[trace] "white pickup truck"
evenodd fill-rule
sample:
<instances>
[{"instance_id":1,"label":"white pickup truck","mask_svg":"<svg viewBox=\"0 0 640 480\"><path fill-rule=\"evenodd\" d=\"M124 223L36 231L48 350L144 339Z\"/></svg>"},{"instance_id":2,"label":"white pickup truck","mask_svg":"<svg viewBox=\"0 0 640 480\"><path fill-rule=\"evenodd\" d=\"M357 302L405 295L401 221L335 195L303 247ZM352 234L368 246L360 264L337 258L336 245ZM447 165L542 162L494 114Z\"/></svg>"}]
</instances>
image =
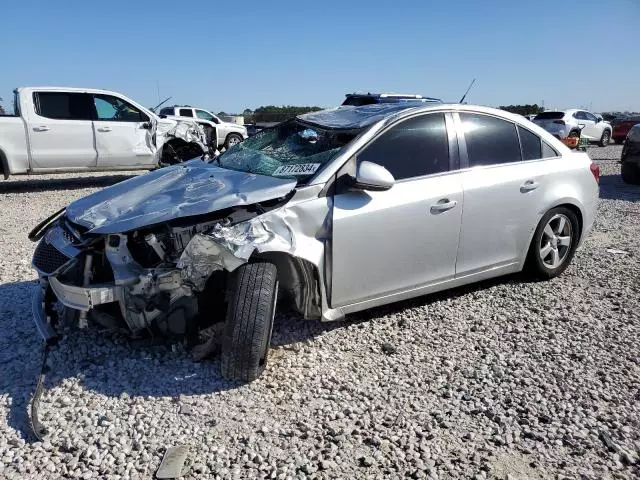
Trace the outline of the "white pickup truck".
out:
<instances>
[{"instance_id":1,"label":"white pickup truck","mask_svg":"<svg viewBox=\"0 0 640 480\"><path fill-rule=\"evenodd\" d=\"M211 131L217 138L217 147L227 149L236 144L248 138L247 128L241 125L224 121L209 111L203 109L186 106L176 106L172 107L166 107L160 110L159 115L171 118L191 118L202 126L206 132Z\"/></svg>"},{"instance_id":2,"label":"white pickup truck","mask_svg":"<svg viewBox=\"0 0 640 480\"><path fill-rule=\"evenodd\" d=\"M104 90L80 88L26 87L15 90L14 115L0 115L0 166L5 179L12 175L39 173L148 169L175 163L196 157L213 153L203 129L193 121L161 118L146 108L119 93Z\"/></svg>"}]
</instances>

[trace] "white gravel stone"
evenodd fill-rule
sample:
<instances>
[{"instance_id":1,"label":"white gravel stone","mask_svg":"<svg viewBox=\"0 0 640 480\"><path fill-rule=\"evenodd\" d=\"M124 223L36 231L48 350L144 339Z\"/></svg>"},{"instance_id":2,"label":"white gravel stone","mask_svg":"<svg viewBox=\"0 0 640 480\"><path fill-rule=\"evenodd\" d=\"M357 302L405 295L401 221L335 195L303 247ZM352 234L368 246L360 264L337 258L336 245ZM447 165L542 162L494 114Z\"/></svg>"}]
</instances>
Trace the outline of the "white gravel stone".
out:
<instances>
[{"instance_id":1,"label":"white gravel stone","mask_svg":"<svg viewBox=\"0 0 640 480\"><path fill-rule=\"evenodd\" d=\"M595 228L563 276L548 282L531 282L520 274L363 312L335 325L306 322L281 312L277 317L269 366L261 379L241 387L220 379L218 359L193 364L186 351L163 346L131 346L125 339L91 330L70 330L50 355L51 370L40 414L50 433L43 444L28 441L27 407L39 370L41 342L31 320L30 301L36 277L29 264L34 247L26 235L37 222L72 201L126 175L41 176L0 183L0 403L0 478L151 478L168 447L190 445L184 478L508 478L632 478L640 476L640 356L640 189L620 182L619 146L588 149L602 170L601 196ZM611 254L607 249L623 250L630 254ZM600 432L616 446L607 447Z\"/></svg>"}]
</instances>

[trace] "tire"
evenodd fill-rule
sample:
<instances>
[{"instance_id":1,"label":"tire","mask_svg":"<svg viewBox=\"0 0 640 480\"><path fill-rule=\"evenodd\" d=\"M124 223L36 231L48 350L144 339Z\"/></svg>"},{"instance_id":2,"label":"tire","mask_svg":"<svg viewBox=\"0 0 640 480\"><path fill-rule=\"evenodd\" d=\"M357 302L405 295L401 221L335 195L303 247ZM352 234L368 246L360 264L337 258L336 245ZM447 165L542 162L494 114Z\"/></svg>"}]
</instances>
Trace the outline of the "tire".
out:
<instances>
[{"instance_id":1,"label":"tire","mask_svg":"<svg viewBox=\"0 0 640 480\"><path fill-rule=\"evenodd\" d=\"M245 382L251 382L260 376L266 365L274 318L278 287L276 266L270 263L250 263L238 267L231 275L229 286L229 299L222 343L221 370L222 376L230 380Z\"/></svg>"},{"instance_id":2,"label":"tire","mask_svg":"<svg viewBox=\"0 0 640 480\"><path fill-rule=\"evenodd\" d=\"M558 276L564 272L571 262L580 238L580 230L578 218L572 210L564 207L557 207L548 211L542 218L534 233L529 249L526 262L526 271L535 278L544 279L550 279ZM556 250L560 263L553 265L553 242L547 233L546 228L549 224L556 237L564 238L569 237L568 244L556 243ZM564 218L565 226L559 235L556 230L559 225L559 218ZM543 247L552 247L543 260Z\"/></svg>"},{"instance_id":3,"label":"tire","mask_svg":"<svg viewBox=\"0 0 640 480\"><path fill-rule=\"evenodd\" d=\"M616 145L617 144L622 144L624 142L624 138L613 138L613 139Z\"/></svg>"},{"instance_id":4,"label":"tire","mask_svg":"<svg viewBox=\"0 0 640 480\"><path fill-rule=\"evenodd\" d=\"M224 145L226 149L228 149L232 146L243 141L243 137L241 135L234 133L230 133L226 138L225 143Z\"/></svg>"},{"instance_id":5,"label":"tire","mask_svg":"<svg viewBox=\"0 0 640 480\"><path fill-rule=\"evenodd\" d=\"M168 142L163 147L161 160L159 165L160 167L178 164L183 162L204 155L202 149L197 143L175 142Z\"/></svg>"},{"instance_id":6,"label":"tire","mask_svg":"<svg viewBox=\"0 0 640 480\"><path fill-rule=\"evenodd\" d=\"M601 147L605 147L609 144L611 137L611 132L607 129L605 129L602 134L601 138L598 144Z\"/></svg>"},{"instance_id":7,"label":"tire","mask_svg":"<svg viewBox=\"0 0 640 480\"><path fill-rule=\"evenodd\" d=\"M621 168L621 175L623 182L633 185L640 185L640 166L635 164L627 163L622 163Z\"/></svg>"}]
</instances>

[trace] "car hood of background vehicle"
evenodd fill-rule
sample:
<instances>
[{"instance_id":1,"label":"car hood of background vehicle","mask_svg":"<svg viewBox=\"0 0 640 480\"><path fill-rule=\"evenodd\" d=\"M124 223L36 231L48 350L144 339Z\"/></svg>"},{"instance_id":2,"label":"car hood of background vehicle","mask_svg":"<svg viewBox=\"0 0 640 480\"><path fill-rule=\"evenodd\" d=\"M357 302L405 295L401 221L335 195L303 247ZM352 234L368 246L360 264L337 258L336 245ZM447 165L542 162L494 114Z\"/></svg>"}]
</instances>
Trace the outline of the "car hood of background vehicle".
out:
<instances>
[{"instance_id":1,"label":"car hood of background vehicle","mask_svg":"<svg viewBox=\"0 0 640 480\"><path fill-rule=\"evenodd\" d=\"M277 178L224 169L197 159L182 164L157 170L119 183L73 202L67 207L66 215L72 222L89 228L89 233L100 234L109 234L126 232L179 218L210 213L234 206L249 205L286 196L296 187L296 180Z\"/></svg>"}]
</instances>

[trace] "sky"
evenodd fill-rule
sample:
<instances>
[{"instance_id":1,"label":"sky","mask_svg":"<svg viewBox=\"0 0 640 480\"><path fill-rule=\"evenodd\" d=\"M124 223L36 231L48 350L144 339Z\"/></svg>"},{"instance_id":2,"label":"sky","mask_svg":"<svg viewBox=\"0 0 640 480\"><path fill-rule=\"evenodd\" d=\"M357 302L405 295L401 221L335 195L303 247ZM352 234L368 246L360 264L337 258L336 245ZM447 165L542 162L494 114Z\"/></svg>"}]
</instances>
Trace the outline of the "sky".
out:
<instances>
[{"instance_id":1,"label":"sky","mask_svg":"<svg viewBox=\"0 0 640 480\"><path fill-rule=\"evenodd\" d=\"M466 0L324 1L246 0L242 2L215 0L164 1L112 0L101 2L68 0L56 2L23 0L0 2L0 96L6 109L10 105L14 87L47 85L98 88L118 91L149 107L172 95L171 104L188 104L218 112L236 113L263 105L298 105L337 106L350 91L419 93L458 102L473 77L477 79L467 99L468 103L494 106L543 102L546 108L586 107L595 112L615 110L640 111L640 58L636 39L640 24L640 0Z\"/></svg>"}]
</instances>

